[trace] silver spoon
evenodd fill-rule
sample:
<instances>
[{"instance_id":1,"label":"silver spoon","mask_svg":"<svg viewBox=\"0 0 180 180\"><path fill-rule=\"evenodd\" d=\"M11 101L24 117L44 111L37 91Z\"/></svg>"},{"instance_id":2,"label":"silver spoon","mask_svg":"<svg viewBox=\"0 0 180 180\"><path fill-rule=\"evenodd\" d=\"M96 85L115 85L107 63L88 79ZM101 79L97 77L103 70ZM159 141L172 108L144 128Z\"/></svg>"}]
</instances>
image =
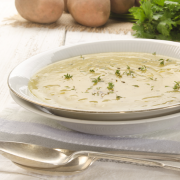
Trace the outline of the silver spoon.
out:
<instances>
[{"instance_id":1,"label":"silver spoon","mask_svg":"<svg viewBox=\"0 0 180 180\"><path fill-rule=\"evenodd\" d=\"M87 156L81 156L77 158L76 158L70 162L65 165L61 166L59 166L56 168L49 168L51 169L43 168L36 168L25 166L17 163L13 163L15 164L21 168L26 170L27 171L34 173L36 173L46 175L74 175L79 173L89 168L97 159L95 158L90 158ZM64 149L58 149L58 151L59 151L67 155L67 156L73 153L73 151L71 151Z\"/></svg>"},{"instance_id":2,"label":"silver spoon","mask_svg":"<svg viewBox=\"0 0 180 180\"><path fill-rule=\"evenodd\" d=\"M164 154L152 153L147 154L147 158L145 159L136 157L132 157L132 155L128 155L127 152L121 155L115 154L97 152L89 151L81 151L73 152L66 150L56 149L52 149L44 147L37 145L23 143L11 142L0 142L0 148L1 154L8 158L14 162L25 166L36 168L54 168L66 166L74 160L79 162L79 164L82 164L87 162L87 161L89 157L91 161L101 158L116 160L121 160L119 161L134 163L148 166L161 167L166 169L177 170L179 171L180 169L178 166L174 166L166 164L161 161L147 159L149 155L150 156L155 157L152 159L160 159L164 160L180 162L180 160L179 155ZM86 163L87 168L92 162L89 161L89 165L87 164ZM138 156L138 153L134 155Z\"/></svg>"},{"instance_id":3,"label":"silver spoon","mask_svg":"<svg viewBox=\"0 0 180 180\"><path fill-rule=\"evenodd\" d=\"M27 171L34 173L46 175L65 175L74 175L79 173L89 168L96 160L96 158L90 158L86 156L81 156L77 158L76 158L70 162L65 165L61 166L59 166L56 168L49 168L51 169L43 168L37 168L25 166L17 163L13 163L15 164L21 168L26 170ZM73 153L73 151L71 151L63 149L57 149L67 155L69 155Z\"/></svg>"}]
</instances>

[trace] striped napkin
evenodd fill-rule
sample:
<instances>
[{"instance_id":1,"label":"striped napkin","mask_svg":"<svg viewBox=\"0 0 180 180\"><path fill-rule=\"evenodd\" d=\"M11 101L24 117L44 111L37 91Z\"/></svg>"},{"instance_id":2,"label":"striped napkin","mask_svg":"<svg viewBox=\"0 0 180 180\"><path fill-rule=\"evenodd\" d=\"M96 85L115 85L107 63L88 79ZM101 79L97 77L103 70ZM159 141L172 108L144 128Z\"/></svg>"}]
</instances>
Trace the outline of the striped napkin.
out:
<instances>
[{"instance_id":1,"label":"striped napkin","mask_svg":"<svg viewBox=\"0 0 180 180\"><path fill-rule=\"evenodd\" d=\"M55 120L44 117L28 111L18 105L12 100L8 107L3 110L0 114L0 140L10 140L24 142L29 143L33 143L41 145L48 147L59 148L69 148L73 150L81 149L88 150L119 150L117 149L125 150L148 151L157 152L176 153L180 153L180 123L175 128L149 134L134 135L121 137L112 137L96 135L86 134L74 131L61 126L60 122Z\"/></svg>"},{"instance_id":2,"label":"striped napkin","mask_svg":"<svg viewBox=\"0 0 180 180\"><path fill-rule=\"evenodd\" d=\"M0 140L9 141L13 141L37 144L52 148L61 148L75 150L93 150L97 151L118 150L118 149L125 150L150 151L159 152L176 153L180 153L180 124L173 129L166 130L147 135L130 136L122 137L111 137L95 135L86 134L70 130L61 126L60 122L35 114L24 109L18 105L12 100L10 104L0 113ZM0 155L0 179L16 179L20 180L29 179L34 180L38 179L57 180L77 180L81 179L92 180L108 180L110 179L115 180L121 178L123 180L137 180L141 179L146 180L154 180L158 179L169 180L167 179L175 180L179 180L180 173L178 172L170 171L159 168L155 168L142 166L138 166L107 161L99 161L95 163L87 170L77 175L71 176L51 176L32 173L18 167L9 160Z\"/></svg>"}]
</instances>

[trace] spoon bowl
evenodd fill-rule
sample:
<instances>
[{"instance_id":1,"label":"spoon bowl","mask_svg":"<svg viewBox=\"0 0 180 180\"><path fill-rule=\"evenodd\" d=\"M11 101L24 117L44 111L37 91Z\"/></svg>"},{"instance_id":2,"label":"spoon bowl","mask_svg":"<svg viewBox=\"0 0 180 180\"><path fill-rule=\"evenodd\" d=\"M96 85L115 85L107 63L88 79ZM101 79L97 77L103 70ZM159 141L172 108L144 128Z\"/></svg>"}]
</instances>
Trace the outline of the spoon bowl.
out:
<instances>
[{"instance_id":1,"label":"spoon bowl","mask_svg":"<svg viewBox=\"0 0 180 180\"><path fill-rule=\"evenodd\" d=\"M90 158L86 156L87 157L79 157L73 160L67 164L62 166L60 166L56 168L49 168L51 169L43 168L35 168L27 166L22 165L14 162L14 164L27 171L34 173L46 175L74 175L80 173L80 172L85 170L89 168L88 167L92 165L96 160L95 158Z\"/></svg>"},{"instance_id":2,"label":"spoon bowl","mask_svg":"<svg viewBox=\"0 0 180 180\"><path fill-rule=\"evenodd\" d=\"M80 156L74 159L67 164L66 160L68 156L75 152L73 151L72 151L64 149L52 149L40 146L34 144L30 144L13 142L0 142L0 151L3 156L20 165L21 164L28 167L39 168L56 168L57 164L62 171L73 171L77 169L83 169L88 167L95 159L96 158L90 158L87 156ZM63 166L59 165L63 163Z\"/></svg>"},{"instance_id":3,"label":"spoon bowl","mask_svg":"<svg viewBox=\"0 0 180 180\"><path fill-rule=\"evenodd\" d=\"M66 150L62 150L62 154L60 150L58 151L54 149L47 148L40 146L32 144L19 143L13 142L1 142L0 145L1 154L14 162L25 165L25 166L47 168L54 168L55 164L56 164L60 163L57 161L61 160L62 164L63 163L67 156L67 155L63 153L67 152ZM71 152L69 151L68 151L69 153Z\"/></svg>"}]
</instances>

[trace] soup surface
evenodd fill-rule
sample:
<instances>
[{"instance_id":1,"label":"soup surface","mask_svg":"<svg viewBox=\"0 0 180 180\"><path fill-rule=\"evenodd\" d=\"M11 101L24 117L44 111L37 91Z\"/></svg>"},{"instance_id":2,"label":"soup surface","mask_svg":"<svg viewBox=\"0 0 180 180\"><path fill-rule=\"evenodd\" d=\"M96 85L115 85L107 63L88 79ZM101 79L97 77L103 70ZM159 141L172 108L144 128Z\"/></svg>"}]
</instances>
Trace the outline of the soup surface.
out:
<instances>
[{"instance_id":1,"label":"soup surface","mask_svg":"<svg viewBox=\"0 0 180 180\"><path fill-rule=\"evenodd\" d=\"M33 95L42 101L55 106L66 108L82 110L115 111L122 111L137 110L152 109L175 104L180 102L180 60L158 55L155 53L151 54L143 53L124 53L106 53L85 55L64 60L58 62L50 65L41 70L32 77L29 83L29 88Z\"/></svg>"}]
</instances>

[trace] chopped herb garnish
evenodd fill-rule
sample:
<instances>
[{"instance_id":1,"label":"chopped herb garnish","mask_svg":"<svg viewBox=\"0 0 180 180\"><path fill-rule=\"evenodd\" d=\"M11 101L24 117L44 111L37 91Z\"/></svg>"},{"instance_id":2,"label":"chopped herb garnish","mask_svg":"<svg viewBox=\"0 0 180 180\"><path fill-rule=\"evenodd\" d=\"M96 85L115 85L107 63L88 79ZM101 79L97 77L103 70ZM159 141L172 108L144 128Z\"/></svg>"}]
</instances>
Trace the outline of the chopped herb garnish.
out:
<instances>
[{"instance_id":1,"label":"chopped herb garnish","mask_svg":"<svg viewBox=\"0 0 180 180\"><path fill-rule=\"evenodd\" d=\"M119 77L122 77L121 73L120 75L120 70L116 70L115 75Z\"/></svg>"},{"instance_id":2,"label":"chopped herb garnish","mask_svg":"<svg viewBox=\"0 0 180 180\"><path fill-rule=\"evenodd\" d=\"M164 87L168 87L170 86L166 86Z\"/></svg>"},{"instance_id":3,"label":"chopped herb garnish","mask_svg":"<svg viewBox=\"0 0 180 180\"><path fill-rule=\"evenodd\" d=\"M109 90L113 90L114 84L112 83L108 83L108 87L107 87Z\"/></svg>"},{"instance_id":4,"label":"chopped herb garnish","mask_svg":"<svg viewBox=\"0 0 180 180\"><path fill-rule=\"evenodd\" d=\"M94 73L95 72L92 68L90 71L90 72Z\"/></svg>"},{"instance_id":5,"label":"chopped herb garnish","mask_svg":"<svg viewBox=\"0 0 180 180\"><path fill-rule=\"evenodd\" d=\"M132 76L134 75L131 73L135 73L134 72L130 70L128 71L130 72L126 72L127 76L133 75Z\"/></svg>"},{"instance_id":6,"label":"chopped herb garnish","mask_svg":"<svg viewBox=\"0 0 180 180\"><path fill-rule=\"evenodd\" d=\"M100 90L101 87L98 87L95 89Z\"/></svg>"},{"instance_id":7,"label":"chopped herb garnish","mask_svg":"<svg viewBox=\"0 0 180 180\"><path fill-rule=\"evenodd\" d=\"M88 90L92 89L92 87L91 87L86 90Z\"/></svg>"},{"instance_id":8,"label":"chopped herb garnish","mask_svg":"<svg viewBox=\"0 0 180 180\"><path fill-rule=\"evenodd\" d=\"M155 52L153 53L152 54L152 55L156 55L156 52Z\"/></svg>"},{"instance_id":9,"label":"chopped herb garnish","mask_svg":"<svg viewBox=\"0 0 180 180\"><path fill-rule=\"evenodd\" d=\"M130 68L127 64L127 68L129 71Z\"/></svg>"},{"instance_id":10,"label":"chopped herb garnish","mask_svg":"<svg viewBox=\"0 0 180 180\"><path fill-rule=\"evenodd\" d=\"M144 64L143 66L138 68L138 69L142 71L146 71L146 66Z\"/></svg>"},{"instance_id":11,"label":"chopped herb garnish","mask_svg":"<svg viewBox=\"0 0 180 180\"><path fill-rule=\"evenodd\" d=\"M95 86L98 82L102 81L101 80L100 75L98 78L93 80L92 83L93 81Z\"/></svg>"},{"instance_id":12,"label":"chopped herb garnish","mask_svg":"<svg viewBox=\"0 0 180 180\"><path fill-rule=\"evenodd\" d=\"M96 84L99 82L97 81L99 80L95 79L91 82L95 82L93 83Z\"/></svg>"},{"instance_id":13,"label":"chopped herb garnish","mask_svg":"<svg viewBox=\"0 0 180 180\"><path fill-rule=\"evenodd\" d=\"M159 59L160 62L161 60L160 65L164 65L164 59Z\"/></svg>"},{"instance_id":14,"label":"chopped herb garnish","mask_svg":"<svg viewBox=\"0 0 180 180\"><path fill-rule=\"evenodd\" d=\"M111 94L115 92L111 91L106 94Z\"/></svg>"},{"instance_id":15,"label":"chopped herb garnish","mask_svg":"<svg viewBox=\"0 0 180 180\"><path fill-rule=\"evenodd\" d=\"M153 90L154 86L151 86L151 90Z\"/></svg>"},{"instance_id":16,"label":"chopped herb garnish","mask_svg":"<svg viewBox=\"0 0 180 180\"><path fill-rule=\"evenodd\" d=\"M75 86L72 87L74 88L70 90L75 90Z\"/></svg>"},{"instance_id":17,"label":"chopped herb garnish","mask_svg":"<svg viewBox=\"0 0 180 180\"><path fill-rule=\"evenodd\" d=\"M63 76L65 76L65 79L69 79L73 77L72 75L71 77L71 75L67 73L68 74Z\"/></svg>"},{"instance_id":18,"label":"chopped herb garnish","mask_svg":"<svg viewBox=\"0 0 180 180\"><path fill-rule=\"evenodd\" d=\"M170 61L170 59L165 60L168 61Z\"/></svg>"},{"instance_id":19,"label":"chopped herb garnish","mask_svg":"<svg viewBox=\"0 0 180 180\"><path fill-rule=\"evenodd\" d=\"M140 87L137 85L132 85L135 87Z\"/></svg>"},{"instance_id":20,"label":"chopped herb garnish","mask_svg":"<svg viewBox=\"0 0 180 180\"><path fill-rule=\"evenodd\" d=\"M116 100L121 100L119 99L123 97L120 96L117 96L116 94Z\"/></svg>"},{"instance_id":21,"label":"chopped herb garnish","mask_svg":"<svg viewBox=\"0 0 180 180\"><path fill-rule=\"evenodd\" d=\"M123 83L125 83L125 81L120 81Z\"/></svg>"},{"instance_id":22,"label":"chopped herb garnish","mask_svg":"<svg viewBox=\"0 0 180 180\"><path fill-rule=\"evenodd\" d=\"M172 88L175 90L179 90L180 89L180 85L179 82L174 81L175 83L174 87Z\"/></svg>"},{"instance_id":23,"label":"chopped herb garnish","mask_svg":"<svg viewBox=\"0 0 180 180\"><path fill-rule=\"evenodd\" d=\"M91 87L89 88L87 88L86 93L90 93L88 91L93 88Z\"/></svg>"},{"instance_id":24,"label":"chopped herb garnish","mask_svg":"<svg viewBox=\"0 0 180 180\"><path fill-rule=\"evenodd\" d=\"M157 81L157 78L155 78L153 79L152 77L149 79L156 81Z\"/></svg>"},{"instance_id":25,"label":"chopped herb garnish","mask_svg":"<svg viewBox=\"0 0 180 180\"><path fill-rule=\"evenodd\" d=\"M92 93L92 95L95 95L97 93Z\"/></svg>"},{"instance_id":26,"label":"chopped herb garnish","mask_svg":"<svg viewBox=\"0 0 180 180\"><path fill-rule=\"evenodd\" d=\"M81 54L80 59L81 57L84 61L84 58Z\"/></svg>"}]
</instances>

